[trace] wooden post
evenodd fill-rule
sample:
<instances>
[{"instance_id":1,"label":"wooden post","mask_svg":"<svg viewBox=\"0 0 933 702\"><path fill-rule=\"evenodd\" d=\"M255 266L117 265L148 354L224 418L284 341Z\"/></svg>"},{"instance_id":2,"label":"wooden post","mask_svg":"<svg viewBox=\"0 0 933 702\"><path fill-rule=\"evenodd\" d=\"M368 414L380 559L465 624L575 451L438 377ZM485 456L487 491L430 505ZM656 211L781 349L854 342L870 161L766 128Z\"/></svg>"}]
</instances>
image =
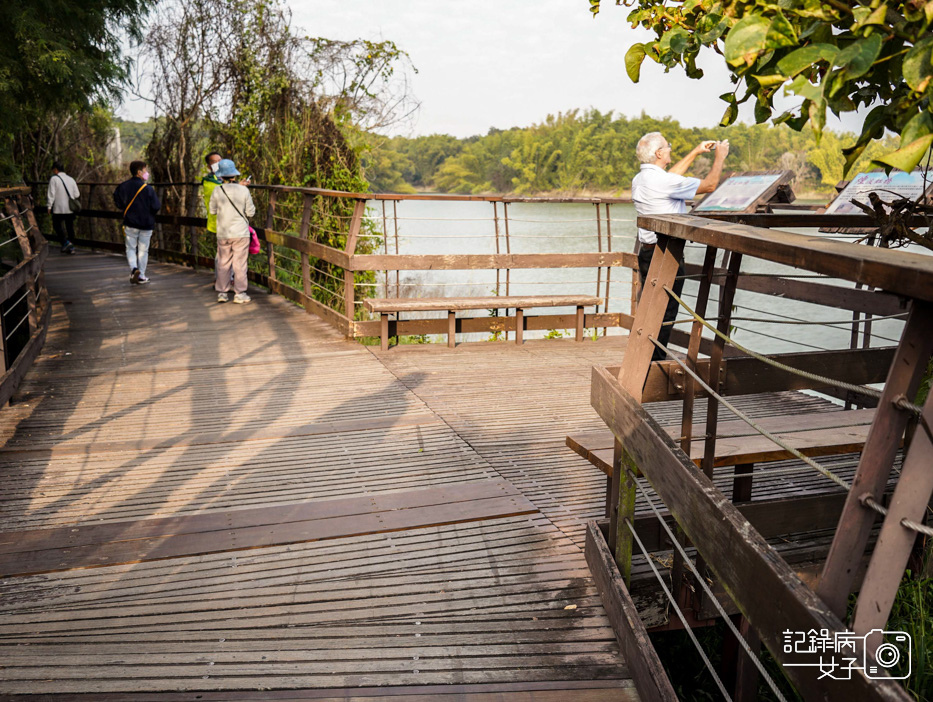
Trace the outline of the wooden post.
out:
<instances>
[{"instance_id":1,"label":"wooden post","mask_svg":"<svg viewBox=\"0 0 933 702\"><path fill-rule=\"evenodd\" d=\"M356 200L347 236L345 250L349 257L352 265L353 258L362 224L362 219L365 212L366 200ZM352 323L355 317L355 278L353 270L344 270L344 301L345 315L350 321L352 334Z\"/></svg>"},{"instance_id":2,"label":"wooden post","mask_svg":"<svg viewBox=\"0 0 933 702\"><path fill-rule=\"evenodd\" d=\"M23 225L19 198L6 198L6 209L18 241L24 259L29 258L33 252L31 243L29 239L27 230ZM38 317L36 287L32 281L27 281L26 286L26 294L30 335L38 329Z\"/></svg>"},{"instance_id":3,"label":"wooden post","mask_svg":"<svg viewBox=\"0 0 933 702\"><path fill-rule=\"evenodd\" d=\"M38 250L47 245L47 241L39 228L32 205L31 199L29 199L29 206L24 208L26 220L30 230L33 234L33 239ZM34 295L38 306L40 290L45 289L45 266L43 265L40 269L33 285Z\"/></svg>"},{"instance_id":4,"label":"wooden post","mask_svg":"<svg viewBox=\"0 0 933 702\"><path fill-rule=\"evenodd\" d=\"M312 215L313 201L313 197L309 194L304 194L302 216L299 232L299 237L303 240L308 240L310 231L310 220ZM308 254L304 252L299 252L301 269L302 289L305 296L312 297L312 293L310 275L310 263ZM305 305L306 311L310 312L310 305Z\"/></svg>"},{"instance_id":5,"label":"wooden post","mask_svg":"<svg viewBox=\"0 0 933 702\"><path fill-rule=\"evenodd\" d=\"M610 288L612 267L607 265L606 270L605 303L604 304L604 312L608 313L610 300ZM610 204L606 202L606 220L607 242L607 251L611 253L612 249L611 226ZM608 327L604 327L604 336L608 335Z\"/></svg>"},{"instance_id":6,"label":"wooden post","mask_svg":"<svg viewBox=\"0 0 933 702\"><path fill-rule=\"evenodd\" d=\"M602 241L601 218L601 208L599 202L595 203L596 211L597 235L597 251L602 253ZM596 296L600 297L602 267L597 267ZM595 311L599 312L598 305Z\"/></svg>"},{"instance_id":7,"label":"wooden post","mask_svg":"<svg viewBox=\"0 0 933 702\"><path fill-rule=\"evenodd\" d=\"M520 308L516 308L516 325L515 329L516 333L516 345L523 345L523 337L524 323L523 310Z\"/></svg>"},{"instance_id":8,"label":"wooden post","mask_svg":"<svg viewBox=\"0 0 933 702\"><path fill-rule=\"evenodd\" d=\"M908 412L897 407L894 402L901 396L913 399L933 348L933 304L919 300L914 300L871 427L817 587L817 593L837 616L844 617L849 594L854 589L855 581L871 529L877 515L862 504L861 497L867 494L880 504L894 458L910 417Z\"/></svg>"},{"instance_id":9,"label":"wooden post","mask_svg":"<svg viewBox=\"0 0 933 702\"><path fill-rule=\"evenodd\" d=\"M672 288L678 272L680 258L683 252L684 240L669 238L663 244L660 237L655 249L646 279L646 289L641 302L637 308L619 378L620 385L632 396L640 402L655 346L648 337L657 338L661 327L669 298L663 287Z\"/></svg>"},{"instance_id":10,"label":"wooden post","mask_svg":"<svg viewBox=\"0 0 933 702\"><path fill-rule=\"evenodd\" d=\"M733 252L729 261L725 285L720 287L720 294L717 329L724 334L728 334L732 309L743 254ZM711 395L708 400L705 447L702 468L708 477L712 477L715 452L719 402ZM718 392L721 388L720 377L720 370L725 343L723 339L717 336L710 355L708 385Z\"/></svg>"},{"instance_id":11,"label":"wooden post","mask_svg":"<svg viewBox=\"0 0 933 702\"><path fill-rule=\"evenodd\" d=\"M395 251L396 255L399 255L398 216L397 215L397 201L393 200L393 217L394 233ZM396 298L400 298L400 270L396 269Z\"/></svg>"},{"instance_id":12,"label":"wooden post","mask_svg":"<svg viewBox=\"0 0 933 702\"><path fill-rule=\"evenodd\" d=\"M684 397L682 412L681 437L680 445L682 450L689 456L691 451L694 400L696 385L693 377L685 373L683 385ZM705 318L713 276L717 251L716 247L708 246L706 250L696 304L696 311L699 316ZM696 373L697 367L697 360L702 337L703 325L698 321L694 321L688 346L686 365Z\"/></svg>"},{"instance_id":13,"label":"wooden post","mask_svg":"<svg viewBox=\"0 0 933 702\"><path fill-rule=\"evenodd\" d=\"M274 230L274 216L278 191L272 190L269 196L265 225L265 229L270 230ZM274 246L271 241L267 241L268 277L271 282L277 279L275 263L275 255ZM271 285L269 292L272 292Z\"/></svg>"},{"instance_id":14,"label":"wooden post","mask_svg":"<svg viewBox=\"0 0 933 702\"><path fill-rule=\"evenodd\" d=\"M389 314L385 312L381 313L380 327L381 351L387 351L389 347Z\"/></svg>"},{"instance_id":15,"label":"wooden post","mask_svg":"<svg viewBox=\"0 0 933 702\"><path fill-rule=\"evenodd\" d=\"M448 348L455 348L456 344L456 318L455 311L449 309L448 314Z\"/></svg>"},{"instance_id":16,"label":"wooden post","mask_svg":"<svg viewBox=\"0 0 933 702\"><path fill-rule=\"evenodd\" d=\"M632 474L640 475L638 468L630 454L626 452L619 441L615 439L614 446L612 482L616 484L616 508L610 515L610 540L615 541L611 546L615 560L626 585L630 586L631 576L631 566L633 551L633 537L631 531L626 524L627 521L634 524L635 506L638 488Z\"/></svg>"},{"instance_id":17,"label":"wooden post","mask_svg":"<svg viewBox=\"0 0 933 702\"><path fill-rule=\"evenodd\" d=\"M384 253L388 258L388 241L387 218L385 200L381 201L384 241ZM388 289L388 270L384 270L384 297L389 298Z\"/></svg>"},{"instance_id":18,"label":"wooden post","mask_svg":"<svg viewBox=\"0 0 933 702\"><path fill-rule=\"evenodd\" d=\"M496 255L500 254L500 239L499 220L497 206L497 202L493 200L494 215L495 245ZM495 295L500 296L500 277L501 269L496 268L496 290Z\"/></svg>"},{"instance_id":19,"label":"wooden post","mask_svg":"<svg viewBox=\"0 0 933 702\"><path fill-rule=\"evenodd\" d=\"M584 339L584 308L581 304L576 307L576 333L575 338L577 342L582 342Z\"/></svg>"},{"instance_id":20,"label":"wooden post","mask_svg":"<svg viewBox=\"0 0 933 702\"><path fill-rule=\"evenodd\" d=\"M510 254L510 238L508 212L508 202L503 202L505 234L506 253ZM506 271L505 294L507 297L510 293L510 273L511 269L507 267ZM508 331L504 329L505 340L508 341Z\"/></svg>"},{"instance_id":21,"label":"wooden post","mask_svg":"<svg viewBox=\"0 0 933 702\"><path fill-rule=\"evenodd\" d=\"M854 616L853 629L856 635L864 635L875 629L884 629L902 577L917 537L916 531L900 524L905 519L921 525L933 490L933 439L923 426L933 427L933 393L929 393L923 411L922 422L915 432L903 463L898 482L891 500L860 591Z\"/></svg>"},{"instance_id":22,"label":"wooden post","mask_svg":"<svg viewBox=\"0 0 933 702\"><path fill-rule=\"evenodd\" d=\"M155 232L158 249L164 249L164 239L163 226L161 222L157 222L155 226ZM160 186L155 189L160 202L164 204L165 198L165 186Z\"/></svg>"}]
</instances>

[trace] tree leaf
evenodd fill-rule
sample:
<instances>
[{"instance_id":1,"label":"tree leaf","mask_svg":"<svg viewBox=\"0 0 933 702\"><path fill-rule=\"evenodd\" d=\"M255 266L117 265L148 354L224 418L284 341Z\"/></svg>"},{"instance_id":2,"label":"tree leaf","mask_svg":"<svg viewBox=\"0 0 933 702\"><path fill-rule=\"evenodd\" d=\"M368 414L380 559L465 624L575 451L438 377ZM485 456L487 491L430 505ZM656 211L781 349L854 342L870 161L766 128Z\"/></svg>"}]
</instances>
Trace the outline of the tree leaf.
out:
<instances>
[{"instance_id":1,"label":"tree leaf","mask_svg":"<svg viewBox=\"0 0 933 702\"><path fill-rule=\"evenodd\" d=\"M901 132L901 144L910 144L927 135L933 133L933 116L928 112L920 112L911 119L905 126Z\"/></svg>"},{"instance_id":2,"label":"tree leaf","mask_svg":"<svg viewBox=\"0 0 933 702\"><path fill-rule=\"evenodd\" d=\"M640 76L640 71L641 65L646 55L645 46L641 43L636 43L630 47L625 56L625 65L628 76L634 83L638 83Z\"/></svg>"},{"instance_id":3,"label":"tree leaf","mask_svg":"<svg viewBox=\"0 0 933 702\"><path fill-rule=\"evenodd\" d=\"M910 88L918 92L923 92L928 87L933 76L933 36L928 36L913 46L908 52L904 59L903 66L904 79Z\"/></svg>"},{"instance_id":4,"label":"tree leaf","mask_svg":"<svg viewBox=\"0 0 933 702\"><path fill-rule=\"evenodd\" d=\"M791 24L781 12L777 12L768 29L765 39L765 44L768 49L772 49L793 46L797 46L799 42L796 32Z\"/></svg>"},{"instance_id":5,"label":"tree leaf","mask_svg":"<svg viewBox=\"0 0 933 702\"><path fill-rule=\"evenodd\" d=\"M738 115L738 107L735 103L730 103L724 113L719 126L726 127L734 123Z\"/></svg>"},{"instance_id":6,"label":"tree leaf","mask_svg":"<svg viewBox=\"0 0 933 702\"><path fill-rule=\"evenodd\" d=\"M840 73L841 80L852 80L865 74L871 67L881 51L882 43L882 36L876 33L867 38L858 40L854 42L839 52L834 59L834 65L843 69Z\"/></svg>"},{"instance_id":7,"label":"tree leaf","mask_svg":"<svg viewBox=\"0 0 933 702\"><path fill-rule=\"evenodd\" d=\"M826 116L826 102L821 97L810 101L808 112L811 125L816 135L817 141L818 145L820 137L825 126Z\"/></svg>"},{"instance_id":8,"label":"tree leaf","mask_svg":"<svg viewBox=\"0 0 933 702\"><path fill-rule=\"evenodd\" d=\"M907 172L912 172L922 160L933 143L933 134L927 134L893 152L886 154L872 161L889 171L891 167Z\"/></svg>"},{"instance_id":9,"label":"tree leaf","mask_svg":"<svg viewBox=\"0 0 933 702\"><path fill-rule=\"evenodd\" d=\"M833 62L838 52L837 47L829 44L813 44L792 52L778 61L778 68L784 76L792 77L821 60Z\"/></svg>"},{"instance_id":10,"label":"tree leaf","mask_svg":"<svg viewBox=\"0 0 933 702\"><path fill-rule=\"evenodd\" d=\"M766 40L770 26L768 20L759 15L750 14L737 22L728 33L725 42L725 57L727 62L732 65L738 65L742 63L751 64L758 55L767 49Z\"/></svg>"},{"instance_id":11,"label":"tree leaf","mask_svg":"<svg viewBox=\"0 0 933 702\"><path fill-rule=\"evenodd\" d=\"M717 41L729 26L729 19L718 14L711 13L700 18L697 23L696 36L701 43L708 44Z\"/></svg>"},{"instance_id":12,"label":"tree leaf","mask_svg":"<svg viewBox=\"0 0 933 702\"><path fill-rule=\"evenodd\" d=\"M689 37L688 33L681 27L675 27L666 34L665 37L670 37L669 44L671 51L678 55L682 55L687 46L687 42Z\"/></svg>"},{"instance_id":13,"label":"tree leaf","mask_svg":"<svg viewBox=\"0 0 933 702\"><path fill-rule=\"evenodd\" d=\"M787 80L787 76L780 74L772 74L770 75L753 75L752 77L763 87L769 87L781 84Z\"/></svg>"},{"instance_id":14,"label":"tree leaf","mask_svg":"<svg viewBox=\"0 0 933 702\"><path fill-rule=\"evenodd\" d=\"M761 124L769 119L771 115L771 107L766 100L763 100L759 95L754 110L755 119L757 124Z\"/></svg>"}]
</instances>

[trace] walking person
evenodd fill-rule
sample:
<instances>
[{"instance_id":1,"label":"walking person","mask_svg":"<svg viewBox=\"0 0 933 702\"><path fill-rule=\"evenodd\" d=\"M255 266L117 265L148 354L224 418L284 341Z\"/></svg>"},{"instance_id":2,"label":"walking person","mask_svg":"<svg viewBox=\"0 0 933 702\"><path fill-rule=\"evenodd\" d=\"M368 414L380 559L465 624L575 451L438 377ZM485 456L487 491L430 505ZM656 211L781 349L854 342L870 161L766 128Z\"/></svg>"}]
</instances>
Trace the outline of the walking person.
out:
<instances>
[{"instance_id":1,"label":"walking person","mask_svg":"<svg viewBox=\"0 0 933 702\"><path fill-rule=\"evenodd\" d=\"M233 275L232 287L235 294L233 302L241 304L251 302L247 292L247 264L250 239L249 219L257 212L248 187L233 181L240 173L231 159L221 159L216 174L224 182L213 189L208 212L216 216L218 256L215 283L218 304L227 302L231 284L231 270Z\"/></svg>"},{"instance_id":2,"label":"walking person","mask_svg":"<svg viewBox=\"0 0 933 702\"><path fill-rule=\"evenodd\" d=\"M75 180L65 172L63 164L57 161L52 166L52 176L49 182L47 194L47 201L48 211L51 216L54 235L61 243L61 254L75 254L75 248L72 241L75 237L74 223L77 216L72 207L72 200L79 200L80 192Z\"/></svg>"},{"instance_id":3,"label":"walking person","mask_svg":"<svg viewBox=\"0 0 933 702\"><path fill-rule=\"evenodd\" d=\"M147 183L149 172L147 164L143 161L133 161L130 165L131 178L120 184L113 193L113 199L117 208L123 212L123 220L127 260L131 271L129 280L133 284L145 284L150 282L146 274L149 246L155 222L155 215L162 206L154 188Z\"/></svg>"}]
</instances>

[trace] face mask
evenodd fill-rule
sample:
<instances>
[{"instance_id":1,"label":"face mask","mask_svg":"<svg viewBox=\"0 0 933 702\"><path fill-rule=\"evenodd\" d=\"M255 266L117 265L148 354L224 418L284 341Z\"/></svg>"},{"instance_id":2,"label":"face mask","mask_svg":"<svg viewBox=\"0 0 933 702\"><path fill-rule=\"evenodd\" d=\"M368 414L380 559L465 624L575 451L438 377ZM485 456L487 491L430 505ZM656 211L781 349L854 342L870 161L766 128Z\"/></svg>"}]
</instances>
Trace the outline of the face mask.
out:
<instances>
[{"instance_id":1,"label":"face mask","mask_svg":"<svg viewBox=\"0 0 933 702\"><path fill-rule=\"evenodd\" d=\"M210 170L211 168L212 173L216 173L218 171L219 167L219 161L210 165Z\"/></svg>"},{"instance_id":2,"label":"face mask","mask_svg":"<svg viewBox=\"0 0 933 702\"><path fill-rule=\"evenodd\" d=\"M142 180L147 181L149 177L149 172L147 171L143 171L139 173L139 176Z\"/></svg>"}]
</instances>

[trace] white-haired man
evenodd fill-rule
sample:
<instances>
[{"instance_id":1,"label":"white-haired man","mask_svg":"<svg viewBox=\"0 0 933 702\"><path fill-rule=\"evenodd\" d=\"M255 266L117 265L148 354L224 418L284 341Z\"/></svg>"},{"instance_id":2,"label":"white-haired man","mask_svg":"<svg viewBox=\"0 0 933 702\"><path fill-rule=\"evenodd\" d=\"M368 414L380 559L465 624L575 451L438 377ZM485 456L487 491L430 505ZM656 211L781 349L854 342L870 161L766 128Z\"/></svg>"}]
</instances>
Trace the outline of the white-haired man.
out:
<instances>
[{"instance_id":1,"label":"white-haired man","mask_svg":"<svg viewBox=\"0 0 933 702\"><path fill-rule=\"evenodd\" d=\"M650 132L641 138L636 147L636 155L641 164L640 172L634 178L632 184L632 198L638 215L683 213L687 212L686 203L698 194L713 192L719 184L724 161L729 151L728 141L705 141L698 145L683 159L671 166L671 146L660 132ZM650 230L638 228L638 237L640 244L638 259L640 277L643 287L657 240L657 234ZM697 156L715 150L714 162L708 174L702 180L684 175ZM678 306L673 298L669 301L664 318L665 322L674 321ZM682 259L673 290L679 297L683 287L684 268ZM667 345L671 330L671 325L664 325L657 339L662 345ZM651 360L663 360L666 354L656 348Z\"/></svg>"}]
</instances>

